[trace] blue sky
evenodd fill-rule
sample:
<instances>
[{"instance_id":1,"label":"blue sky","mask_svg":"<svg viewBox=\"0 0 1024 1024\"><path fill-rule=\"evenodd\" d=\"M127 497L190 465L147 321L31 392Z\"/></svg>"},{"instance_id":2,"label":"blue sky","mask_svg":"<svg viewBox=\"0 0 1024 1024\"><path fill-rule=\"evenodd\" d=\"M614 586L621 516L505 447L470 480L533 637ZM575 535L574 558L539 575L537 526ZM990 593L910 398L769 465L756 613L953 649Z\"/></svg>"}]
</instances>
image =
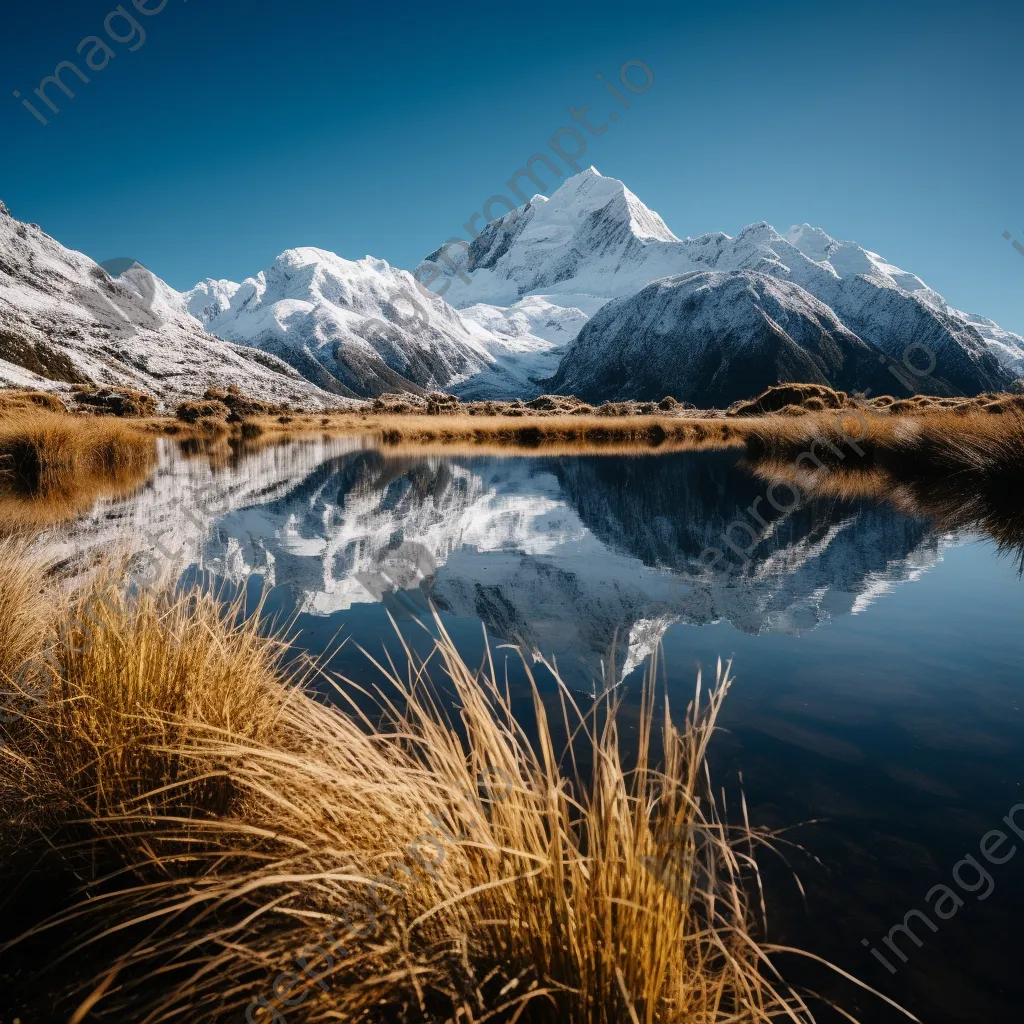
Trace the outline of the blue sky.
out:
<instances>
[{"instance_id":1,"label":"blue sky","mask_svg":"<svg viewBox=\"0 0 1024 1024\"><path fill-rule=\"evenodd\" d=\"M1022 131L1024 3L764 3L508 4L344 4L334 0L282 3L265 0L168 0L159 14L143 15L124 2L146 34L145 43L122 17L112 20L114 58L85 85L66 72L74 100L49 89L61 111L44 128L20 103L61 60L85 61L75 49L86 36L102 35L113 0L55 0L44 5L18 5L6 12L0 195L16 214L97 259L132 255L180 289L205 276L243 278L264 267L284 248L314 244L356 259L369 253L410 268L462 224L570 119L568 107L589 104L598 121L617 108L622 116L598 137L589 137L584 162L623 180L682 237L719 229L735 235L745 224L766 219L781 230L803 220L857 241L921 276L954 303L1024 333L1024 262L1002 231L1024 242L1024 138ZM625 110L594 77L617 81L620 66L631 59L648 63L656 81ZM153 11L162 0L136 0Z\"/></svg>"}]
</instances>

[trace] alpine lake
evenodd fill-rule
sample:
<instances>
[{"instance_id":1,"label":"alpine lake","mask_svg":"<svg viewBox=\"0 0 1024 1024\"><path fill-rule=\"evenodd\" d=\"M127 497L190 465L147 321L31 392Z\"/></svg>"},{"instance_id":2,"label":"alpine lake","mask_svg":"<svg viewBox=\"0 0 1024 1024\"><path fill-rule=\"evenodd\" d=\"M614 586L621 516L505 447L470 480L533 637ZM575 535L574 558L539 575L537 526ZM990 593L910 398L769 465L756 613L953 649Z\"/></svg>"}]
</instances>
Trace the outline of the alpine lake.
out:
<instances>
[{"instance_id":1,"label":"alpine lake","mask_svg":"<svg viewBox=\"0 0 1024 1024\"><path fill-rule=\"evenodd\" d=\"M769 941L810 950L868 983L927 1022L1019 1020L1024 978L1013 952L1024 907L1024 855L1003 860L1012 843L1024 846L1024 806L1012 826L1002 821L1024 798L1024 594L1020 548L969 529L952 529L889 493L814 497L774 488L733 450L626 455L396 453L364 439L318 437L210 460L162 440L158 470L128 499L104 500L46 541L69 567L117 547L155 557L180 587L216 587L228 599L239 592L287 629L296 647L323 658L323 671L371 685L384 650L402 658L401 638L425 654L440 623L472 664L481 663L488 643L526 717L532 716L527 665L556 709L555 685L540 657L553 664L580 701L613 688L635 722L645 673L656 654L655 684L679 717L693 697L698 674L713 683L718 661L730 662L733 681L711 756L712 774L735 818L745 801L751 823L778 829L777 852L761 852ZM831 996L866 1022L907 1019L823 968L786 958L787 978ZM980 851L992 829L1008 834L996 864ZM934 913L934 886L946 886L955 895Z\"/></svg>"}]
</instances>

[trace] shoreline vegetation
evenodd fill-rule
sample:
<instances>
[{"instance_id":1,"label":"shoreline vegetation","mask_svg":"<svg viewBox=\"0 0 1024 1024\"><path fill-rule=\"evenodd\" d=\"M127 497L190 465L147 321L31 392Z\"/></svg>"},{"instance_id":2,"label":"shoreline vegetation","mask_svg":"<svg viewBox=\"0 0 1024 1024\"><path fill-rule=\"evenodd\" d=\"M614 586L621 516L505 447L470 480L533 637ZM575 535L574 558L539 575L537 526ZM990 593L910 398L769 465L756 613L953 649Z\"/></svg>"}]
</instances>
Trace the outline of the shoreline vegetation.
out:
<instances>
[{"instance_id":1,"label":"shoreline vegetation","mask_svg":"<svg viewBox=\"0 0 1024 1024\"><path fill-rule=\"evenodd\" d=\"M881 472L890 482L947 480L948 502L978 490L1009 515L1008 497L1024 472L1024 395L993 395L964 398L863 399L817 385L781 385L726 410L695 410L667 397L659 403L608 403L595 409L570 397L546 396L531 401L461 403L451 396L385 396L357 408L312 412L279 407L245 397L236 389L208 392L205 400L182 402L174 417L157 415L153 397L123 389L77 386L71 410L57 396L41 392L0 390L0 535L36 530L75 518L98 498L128 496L146 483L157 462L157 440L167 438L178 443L186 455L207 456L215 466L244 456L245 452L303 437L353 436L394 455L639 455L711 449L740 449L747 467L763 476L775 465L781 479L795 485L797 476L817 472L813 487L827 489L823 474L862 479L853 489L882 494L865 481Z\"/></svg>"},{"instance_id":2,"label":"shoreline vegetation","mask_svg":"<svg viewBox=\"0 0 1024 1024\"><path fill-rule=\"evenodd\" d=\"M773 836L725 824L707 771L706 754L729 683L728 670L696 693L679 726L648 676L637 730L638 758L628 766L620 746L617 697L583 707L546 664L564 720L553 727L529 658L522 661L532 688L533 718L524 726L494 663L468 668L437 621L433 653L368 664L368 681L328 680L261 619L210 594L124 593L110 571L76 594L65 594L19 541L0 542L0 601L25 621L0 648L0 674L32 692L30 709L17 721L0 724L0 857L18 912L3 915L0 980L23 1000L23 1019L170 1021L395 1022L665 1024L815 1020L806 998L780 980L774 961L789 950L764 943L754 853ZM313 680L333 685L333 704L310 692ZM574 735L569 758L556 753L554 735ZM45 678L27 668L46 662Z\"/></svg>"},{"instance_id":3,"label":"shoreline vegetation","mask_svg":"<svg viewBox=\"0 0 1024 1024\"><path fill-rule=\"evenodd\" d=\"M0 409L0 534L36 530L71 519L88 511L99 497L127 497L147 482L157 462L156 439L132 426L128 421L104 417L77 417L45 407L31 406Z\"/></svg>"},{"instance_id":4,"label":"shoreline vegetation","mask_svg":"<svg viewBox=\"0 0 1024 1024\"><path fill-rule=\"evenodd\" d=\"M445 395L422 401L381 399L358 408L313 413L269 407L233 391L212 392L201 402L186 402L175 417L157 416L152 397L120 389L79 388L78 411L70 412L60 399L48 393L0 390L0 536L31 535L82 516L100 499L128 498L148 483L158 463L158 443L176 443L186 457L206 458L214 469L234 465L256 450L307 438L352 437L391 456L653 456L677 452L731 449L741 454L741 466L770 483L783 484L808 497L827 496L891 501L903 511L930 517L940 529L981 529L1017 558L1024 573L1024 534L1015 497L1024 483L1024 395L985 395L968 399L930 398L865 400L816 385L782 385L727 410L693 410L669 398L657 403L616 403L594 410L574 399L548 395L529 403L461 403Z\"/></svg>"},{"instance_id":5,"label":"shoreline vegetation","mask_svg":"<svg viewBox=\"0 0 1024 1024\"><path fill-rule=\"evenodd\" d=\"M34 531L81 513L97 496L127 494L150 478L161 436L210 459L307 435L355 435L394 453L640 454L734 447L751 473L819 497L885 499L948 526L982 528L1007 547L1024 544L1016 501L1024 460L1024 401L1018 396L869 403L824 389L786 385L730 410L568 411L560 398L549 408L474 411L451 401L415 411L373 407L329 413L269 410L227 391L169 419L139 399L90 393L87 412L71 413L54 397L0 391L0 531L25 535L0 541L0 850L14 905L0 938L0 984L19 987L27 1019L170 1021L184 1016L213 1022L438 1021L604 1024L814 1020L810 1005L773 972L776 954L757 911L757 847L774 837L724 823L706 769L706 754L729 677L698 694L677 726L648 677L643 694L636 765L625 763L613 695L581 708L550 665L546 688L531 681L533 716L526 727L512 715L510 695L490 659L476 672L465 664L441 627L426 662L406 646L399 661L372 662L366 680L329 679L261 618L208 593L126 590L113 568L72 590L31 552ZM554 735L575 734L569 758L557 753ZM506 780L500 800L487 781Z\"/></svg>"}]
</instances>

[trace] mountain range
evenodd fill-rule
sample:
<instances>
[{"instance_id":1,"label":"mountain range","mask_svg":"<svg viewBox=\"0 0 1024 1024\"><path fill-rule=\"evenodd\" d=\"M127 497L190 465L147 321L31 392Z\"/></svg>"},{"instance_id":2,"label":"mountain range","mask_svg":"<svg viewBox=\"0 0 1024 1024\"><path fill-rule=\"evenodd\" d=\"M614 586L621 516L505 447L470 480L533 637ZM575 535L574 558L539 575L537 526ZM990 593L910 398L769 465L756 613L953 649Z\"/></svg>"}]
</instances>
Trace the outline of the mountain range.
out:
<instances>
[{"instance_id":1,"label":"mountain range","mask_svg":"<svg viewBox=\"0 0 1024 1024\"><path fill-rule=\"evenodd\" d=\"M466 399L532 398L544 391L577 395L590 402L672 395L702 407L723 406L785 379L874 393L974 394L1011 388L1024 373L1024 339L981 316L957 310L919 278L853 242L839 241L807 223L781 234L766 223L750 225L733 238L721 232L681 239L625 185L590 168L485 227L471 243L434 250L413 274L370 256L355 262L313 247L290 249L243 283L209 278L179 293L138 263L114 278L86 256L66 249L35 225L19 223L0 203L0 383L53 388L84 382L127 385L151 391L166 403L230 382L255 395L317 407L392 392L448 391ZM430 267L430 288L418 283L424 267Z\"/></svg>"},{"instance_id":2,"label":"mountain range","mask_svg":"<svg viewBox=\"0 0 1024 1024\"><path fill-rule=\"evenodd\" d=\"M250 394L278 402L292 402L315 408L331 404L334 397L313 385L290 365L254 347L237 345L205 333L200 322L182 309L179 293L141 267L131 268L116 280L86 255L65 248L34 224L20 223L0 204L0 384L56 390L87 383L125 386L147 391L168 403L189 395L201 395L208 387L238 384Z\"/></svg>"}]
</instances>

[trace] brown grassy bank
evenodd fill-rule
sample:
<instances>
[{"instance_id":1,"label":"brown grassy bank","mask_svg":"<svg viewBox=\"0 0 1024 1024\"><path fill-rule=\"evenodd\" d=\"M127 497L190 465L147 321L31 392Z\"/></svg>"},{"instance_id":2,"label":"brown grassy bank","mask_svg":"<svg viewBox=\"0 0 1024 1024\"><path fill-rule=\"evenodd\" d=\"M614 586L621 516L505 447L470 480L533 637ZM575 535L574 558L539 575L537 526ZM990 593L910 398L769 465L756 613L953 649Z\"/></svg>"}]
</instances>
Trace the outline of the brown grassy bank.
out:
<instances>
[{"instance_id":1,"label":"brown grassy bank","mask_svg":"<svg viewBox=\"0 0 1024 1024\"><path fill-rule=\"evenodd\" d=\"M626 454L641 451L748 446L754 454L799 452L812 443L863 441L866 447L919 454L927 460L946 446L965 450L1002 445L1004 461L1010 459L1020 431L1016 425L1024 413L1024 397L1013 395L984 395L973 398L931 398L924 396L896 400L885 395L868 400L814 385L779 385L748 402L741 402L726 410L692 410L666 398L661 404L632 402L608 403L596 409L569 398L548 395L529 403L515 402L460 403L449 396L434 396L435 400L379 400L355 411L252 417L251 428L277 438L315 430L367 436L383 447L406 450L443 448L450 452L473 451L498 454L512 450L570 454L586 451Z\"/></svg>"},{"instance_id":2,"label":"brown grassy bank","mask_svg":"<svg viewBox=\"0 0 1024 1024\"><path fill-rule=\"evenodd\" d=\"M855 410L790 417L778 416L747 420L740 429L749 454L755 459L769 458L819 468L818 462L836 467L857 465L878 467L897 474L972 474L977 477L1018 476L1024 471L1024 408L1013 405L996 415L979 409L933 409L910 415L895 416Z\"/></svg>"},{"instance_id":3,"label":"brown grassy bank","mask_svg":"<svg viewBox=\"0 0 1024 1024\"><path fill-rule=\"evenodd\" d=\"M929 519L938 531L976 531L991 537L1002 550L1014 558L1024 573L1024 518L1021 514L1021 496L1024 492L1024 410L1016 401L997 414L981 410L935 410L911 415L840 417L826 414L789 419L753 421L747 433L745 464L767 482L784 482L805 497L882 500L906 515Z\"/></svg>"},{"instance_id":4,"label":"brown grassy bank","mask_svg":"<svg viewBox=\"0 0 1024 1024\"><path fill-rule=\"evenodd\" d=\"M94 593L64 605L50 632L57 681L17 721L1 725L2 854L47 852L34 878L51 888L59 871L79 879L83 893L0 955L7 962L34 941L61 965L61 985L35 967L23 988L36 1013L77 1020L236 1022L251 1010L254 1020L439 1022L714 1024L814 1020L808 1005L772 973L746 886L755 871L748 832L733 833L719 820L704 756L728 682L700 691L678 728L645 692L636 767L626 769L620 746L614 701L581 710L556 679L565 713L595 768L584 780L555 752L542 700L534 690L535 741L528 740L493 669L469 669L442 631L429 666L409 653L407 663L380 669L379 722L361 717L339 692L340 709L316 702L282 672L282 644L202 597L145 596L135 602ZM0 550L0 594L15 576L30 590L47 585L8 548ZM457 728L428 679L432 667L457 694ZM88 646L78 628L58 630L84 603L93 608ZM4 866L10 885L24 881L24 857ZM660 731L663 762L652 763L654 730Z\"/></svg>"},{"instance_id":5,"label":"brown grassy bank","mask_svg":"<svg viewBox=\"0 0 1024 1024\"><path fill-rule=\"evenodd\" d=\"M367 410L317 413L297 413L286 416L253 416L245 420L248 428L268 437L283 437L308 433L350 434L368 436L386 445L408 444L466 444L529 449L546 445L600 444L626 444L649 448L669 443L707 442L719 439L732 442L735 424L713 416L692 418L664 415L609 416L530 413L516 417L460 414L443 415L375 413ZM151 421L150 429L174 436L192 436L190 429L167 419ZM205 432L201 421L196 436Z\"/></svg>"},{"instance_id":6,"label":"brown grassy bank","mask_svg":"<svg viewBox=\"0 0 1024 1024\"><path fill-rule=\"evenodd\" d=\"M98 496L127 494L144 481L156 462L155 440L121 420L74 416L34 406L0 414L0 533L37 527L69 519L87 509Z\"/></svg>"}]
</instances>

